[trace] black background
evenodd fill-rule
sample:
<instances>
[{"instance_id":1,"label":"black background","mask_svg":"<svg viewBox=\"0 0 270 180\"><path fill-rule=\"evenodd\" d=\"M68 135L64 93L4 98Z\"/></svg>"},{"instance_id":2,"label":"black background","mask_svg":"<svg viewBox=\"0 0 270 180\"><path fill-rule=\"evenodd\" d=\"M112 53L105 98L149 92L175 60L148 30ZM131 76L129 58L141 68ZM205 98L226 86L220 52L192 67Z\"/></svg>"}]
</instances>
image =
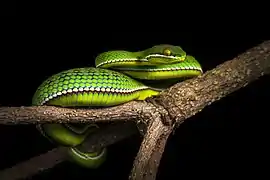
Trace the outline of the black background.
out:
<instances>
[{"instance_id":1,"label":"black background","mask_svg":"<svg viewBox=\"0 0 270 180\"><path fill-rule=\"evenodd\" d=\"M219 64L231 59L237 55L269 38L268 33L226 31L210 29L206 31L163 31L133 32L105 30L98 32L93 32L85 25L75 26L71 24L60 25L56 23L50 26L39 24L30 28L22 24L19 31L7 29L1 52L1 87L0 102L2 106L26 106L31 105L31 99L33 94L42 81L53 74L71 68L87 66L93 66L95 56L104 51L119 49L134 51L141 50L157 44L168 44L179 45L189 54L195 56L202 65L204 71L210 70ZM202 177L213 176L217 177L224 176L262 175L267 172L266 167L268 152L268 135L269 107L270 97L269 76L266 76L244 88L211 105L181 125L169 139L161 163L157 179L180 179L187 175L191 176L198 175ZM31 179L51 179L55 178L68 179L127 179L140 144L141 139L138 135L108 147L109 155L107 160L101 168L97 170L83 169L68 162L60 164L56 167L34 177ZM0 138L2 136L0 169L3 169L47 151L54 147L31 125L6 126L0 125Z\"/></svg>"},{"instance_id":2,"label":"black background","mask_svg":"<svg viewBox=\"0 0 270 180\"><path fill-rule=\"evenodd\" d=\"M0 4L0 15L3 16L10 16L15 17L16 15L16 1L14 0L9 0L5 1L1 1Z\"/></svg>"}]
</instances>

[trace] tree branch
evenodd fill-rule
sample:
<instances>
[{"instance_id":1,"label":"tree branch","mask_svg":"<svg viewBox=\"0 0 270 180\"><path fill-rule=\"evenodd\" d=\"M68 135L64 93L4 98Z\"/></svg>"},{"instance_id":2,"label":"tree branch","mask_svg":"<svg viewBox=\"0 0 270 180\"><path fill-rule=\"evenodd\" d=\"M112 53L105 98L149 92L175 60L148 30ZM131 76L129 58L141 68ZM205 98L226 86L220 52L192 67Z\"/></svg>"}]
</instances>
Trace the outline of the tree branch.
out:
<instances>
[{"instance_id":1,"label":"tree branch","mask_svg":"<svg viewBox=\"0 0 270 180\"><path fill-rule=\"evenodd\" d=\"M0 173L0 179L3 180L9 180L24 179L32 176L36 174L52 167L58 164L64 160L66 159L66 148L62 147L60 148L56 148L46 153L32 158L27 161L18 164L10 168L2 170Z\"/></svg>"},{"instance_id":2,"label":"tree branch","mask_svg":"<svg viewBox=\"0 0 270 180\"><path fill-rule=\"evenodd\" d=\"M159 165L162 155L164 151L167 139L171 133L173 129L171 126L165 126L162 122L159 116L154 121L150 123L148 127L147 132L144 137L143 141L137 156L134 162L132 171L130 177L131 180L139 179L139 180L143 179L144 180L150 179L152 180L156 179L156 173L158 170Z\"/></svg>"},{"instance_id":3,"label":"tree branch","mask_svg":"<svg viewBox=\"0 0 270 180\"><path fill-rule=\"evenodd\" d=\"M127 103L120 106L111 107L107 108L97 109L65 108L52 106L40 106L18 107L0 107L0 124L12 125L21 124L53 123L101 123L116 122L135 121L139 118L139 111L148 104L144 102L139 102L132 101L134 102Z\"/></svg>"},{"instance_id":4,"label":"tree branch","mask_svg":"<svg viewBox=\"0 0 270 180\"><path fill-rule=\"evenodd\" d=\"M187 80L177 84L167 89L154 99L149 99L151 102L165 108L170 116L169 120L173 122L166 122L169 123L177 122L177 125L181 124L186 119L194 115L199 112L205 107L235 91L247 85L262 76L270 73L270 41L266 41L258 46L250 49L244 53L236 57L232 60L228 61L205 73L200 77Z\"/></svg>"},{"instance_id":5,"label":"tree branch","mask_svg":"<svg viewBox=\"0 0 270 180\"><path fill-rule=\"evenodd\" d=\"M30 177L38 173L51 168L63 161L67 160L66 147L59 147L38 156L32 158L24 162L19 163L12 167L0 171L0 180L12 180L25 178ZM93 151L113 144L133 135L139 132L137 130L133 123L126 123L122 124L118 123L117 124L109 125L100 129L90 136L86 138L88 139L81 145L77 147L83 151Z\"/></svg>"},{"instance_id":6,"label":"tree branch","mask_svg":"<svg viewBox=\"0 0 270 180\"><path fill-rule=\"evenodd\" d=\"M186 119L197 113L208 105L245 86L249 83L266 74L270 74L270 41L266 41L256 47L251 49L235 58L220 65L214 69L205 73L201 76L176 84L156 97L147 99L146 101L135 101L118 106L100 109L74 109L51 107L4 107L0 108L0 124L14 124L45 123L51 122L56 123L90 123L127 122L136 122L140 130L145 134L144 139L134 163L133 169L131 174L130 179L135 180L154 180L156 175L159 164L167 139L174 127L178 126Z\"/></svg>"}]
</instances>

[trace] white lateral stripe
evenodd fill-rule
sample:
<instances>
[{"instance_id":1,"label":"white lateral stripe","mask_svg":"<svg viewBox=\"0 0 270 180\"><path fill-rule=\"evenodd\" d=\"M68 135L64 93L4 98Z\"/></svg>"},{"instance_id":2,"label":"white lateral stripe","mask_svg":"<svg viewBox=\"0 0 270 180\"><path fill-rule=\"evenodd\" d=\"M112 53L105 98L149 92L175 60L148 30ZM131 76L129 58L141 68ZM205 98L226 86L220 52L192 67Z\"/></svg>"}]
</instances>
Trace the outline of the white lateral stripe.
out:
<instances>
[{"instance_id":1,"label":"white lateral stripe","mask_svg":"<svg viewBox=\"0 0 270 180\"><path fill-rule=\"evenodd\" d=\"M149 71L174 71L181 70L179 71L184 70L195 70L202 71L201 68L197 67L193 67L189 66L191 67L173 67L163 68L157 69L159 68L155 69L149 69Z\"/></svg>"},{"instance_id":2,"label":"white lateral stripe","mask_svg":"<svg viewBox=\"0 0 270 180\"><path fill-rule=\"evenodd\" d=\"M139 59L135 58L127 58L123 59L114 59L100 63L101 64L96 65L96 67L103 66L101 65L108 64L117 62L132 61L138 61ZM148 61L146 59L142 59L142 60L140 58L140 62L141 61Z\"/></svg>"},{"instance_id":3,"label":"white lateral stripe","mask_svg":"<svg viewBox=\"0 0 270 180\"><path fill-rule=\"evenodd\" d=\"M135 68L137 69L129 68L119 68L119 70L124 71L139 71L137 72L144 71L142 72L149 71L153 72L160 71L176 71L181 70L179 71L184 70L192 70L201 71L202 73L202 69L199 67L195 67L189 66L191 67L173 67L163 68L147 69L143 69Z\"/></svg>"},{"instance_id":4,"label":"white lateral stripe","mask_svg":"<svg viewBox=\"0 0 270 180\"><path fill-rule=\"evenodd\" d=\"M133 89L116 89L110 88L112 89L107 88L106 91L104 88L96 87L97 88L90 87L92 88L87 87L83 89L85 93L86 92L90 92L88 91L95 92L93 91L98 92L105 92L105 91L109 93L111 92L114 93L132 93L139 90L149 89L149 87L147 86L140 86L142 87L138 87ZM78 89L76 88L72 89L64 90L63 91L52 94L48 97L44 99L42 103L40 104L42 105L49 101L50 100L59 96L64 95L69 93L78 92Z\"/></svg>"},{"instance_id":5,"label":"white lateral stripe","mask_svg":"<svg viewBox=\"0 0 270 180\"><path fill-rule=\"evenodd\" d=\"M159 54L153 54L146 56L144 59L132 58L115 59L103 62L95 66L97 67L101 66L105 64L108 64L118 62L137 61L148 61L149 58L153 58L158 57L156 58L160 57L174 59L179 59L179 57L172 56L168 56Z\"/></svg>"}]
</instances>

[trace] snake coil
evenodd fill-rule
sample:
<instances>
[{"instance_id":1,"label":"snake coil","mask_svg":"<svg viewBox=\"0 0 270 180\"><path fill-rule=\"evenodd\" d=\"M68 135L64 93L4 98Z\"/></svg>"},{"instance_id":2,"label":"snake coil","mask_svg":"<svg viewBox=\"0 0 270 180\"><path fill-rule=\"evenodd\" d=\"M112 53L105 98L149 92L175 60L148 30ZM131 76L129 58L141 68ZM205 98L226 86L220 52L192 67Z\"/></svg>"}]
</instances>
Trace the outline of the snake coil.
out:
<instances>
[{"instance_id":1,"label":"snake coil","mask_svg":"<svg viewBox=\"0 0 270 180\"><path fill-rule=\"evenodd\" d=\"M98 55L95 60L96 67L75 68L61 72L50 77L41 84L37 89L32 100L32 105L50 105L74 108L75 107L106 107L119 105L134 100L143 100L147 98L158 94L165 88L185 78L191 78L202 74L202 68L195 58L185 53L180 46L161 44L142 51L134 52L121 50L104 52ZM106 159L107 149L102 149L97 152L82 152L75 147L82 143L86 137L99 127L94 124L40 124L37 127L43 135L47 137L52 141L62 146L70 147L68 151L71 160L84 167L91 168L98 168Z\"/></svg>"}]
</instances>

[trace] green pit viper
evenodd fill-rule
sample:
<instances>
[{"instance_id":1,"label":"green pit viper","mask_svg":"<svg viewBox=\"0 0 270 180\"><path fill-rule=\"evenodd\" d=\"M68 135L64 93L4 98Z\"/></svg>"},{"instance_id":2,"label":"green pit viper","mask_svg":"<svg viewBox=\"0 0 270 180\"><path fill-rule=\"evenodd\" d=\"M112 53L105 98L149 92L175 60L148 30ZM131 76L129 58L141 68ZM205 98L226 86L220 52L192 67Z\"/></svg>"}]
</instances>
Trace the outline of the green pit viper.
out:
<instances>
[{"instance_id":1,"label":"green pit viper","mask_svg":"<svg viewBox=\"0 0 270 180\"><path fill-rule=\"evenodd\" d=\"M63 71L50 77L41 84L37 89L32 100L32 105L49 105L67 107L106 107L119 105L134 100L144 100L148 97L157 95L165 88L171 85L169 82L174 83L187 78L191 78L199 75L203 72L200 63L192 56L188 55L181 47L167 44L156 45L143 51L133 52L122 50L117 50L105 52L98 55L95 60L96 67L77 68ZM69 147L68 150L71 160L84 167L91 168L97 168L105 161L107 152L105 148L97 152L81 152L75 147L82 143L89 134L98 126L94 125L56 124L39 124L37 127L43 135L60 145Z\"/></svg>"}]
</instances>

